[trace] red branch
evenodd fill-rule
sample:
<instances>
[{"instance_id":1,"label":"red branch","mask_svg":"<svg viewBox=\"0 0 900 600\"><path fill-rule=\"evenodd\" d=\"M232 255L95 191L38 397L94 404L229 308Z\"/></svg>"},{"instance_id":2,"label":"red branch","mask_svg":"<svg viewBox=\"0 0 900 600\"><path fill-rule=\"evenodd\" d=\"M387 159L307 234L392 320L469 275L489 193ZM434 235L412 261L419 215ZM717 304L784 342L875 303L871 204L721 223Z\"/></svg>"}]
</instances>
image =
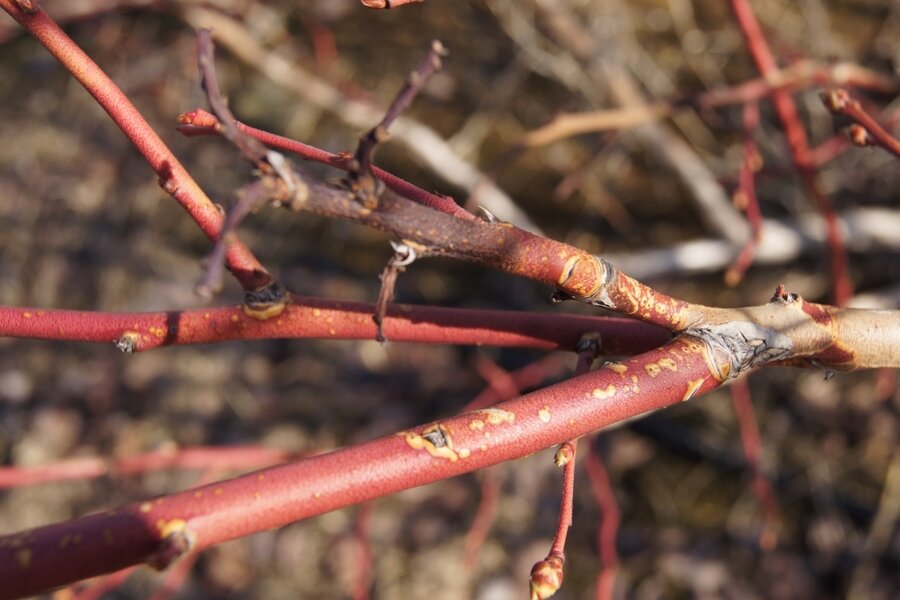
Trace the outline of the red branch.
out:
<instances>
[{"instance_id":1,"label":"red branch","mask_svg":"<svg viewBox=\"0 0 900 600\"><path fill-rule=\"evenodd\" d=\"M841 89L834 89L822 95L823 103L832 113L846 116L854 120L858 125L850 128L850 137L854 144L861 146L872 145L877 145L900 158L900 141L894 137L880 124L878 120L866 111L859 102L851 97L848 91Z\"/></svg>"},{"instance_id":2,"label":"red branch","mask_svg":"<svg viewBox=\"0 0 900 600\"><path fill-rule=\"evenodd\" d=\"M138 352L171 345L198 344L238 340L286 338L375 339L376 327L371 318L373 304L296 297L277 314L258 313L241 306L146 313L113 313L0 306L0 336L53 340L114 343L125 352ZM672 335L663 329L628 319L487 310L458 309L396 304L389 308L384 327L392 340L426 343L487 345L572 350L586 332L599 332L607 341L603 350L615 355L630 355L663 345Z\"/></svg>"},{"instance_id":3,"label":"red branch","mask_svg":"<svg viewBox=\"0 0 900 600\"><path fill-rule=\"evenodd\" d=\"M12 0L0 0L0 7L12 16L40 42L75 77L106 111L158 175L160 185L182 205L191 217L211 240L217 239L223 223L223 216L170 150L120 89L59 27L44 11L36 7L34 12L25 12ZM274 281L264 268L243 244L237 242L230 245L227 255L227 265L246 291L260 290Z\"/></svg>"},{"instance_id":4,"label":"red branch","mask_svg":"<svg viewBox=\"0 0 900 600\"><path fill-rule=\"evenodd\" d=\"M464 544L464 563L467 569L473 569L477 563L479 553L495 520L501 489L501 485L499 467L484 469L481 485L481 496L478 508L470 528L466 536Z\"/></svg>"},{"instance_id":5,"label":"red branch","mask_svg":"<svg viewBox=\"0 0 900 600\"><path fill-rule=\"evenodd\" d=\"M76 458L46 465L27 467L0 467L0 489L68 480L84 480L107 476L126 476L164 469L203 470L226 470L236 471L261 468L295 459L296 455L279 449L260 446L231 446L227 447L214 447L168 448L137 455L110 460L98 457L88 457Z\"/></svg>"},{"instance_id":6,"label":"red branch","mask_svg":"<svg viewBox=\"0 0 900 600\"><path fill-rule=\"evenodd\" d=\"M304 159L328 165L346 171L350 170L352 154L346 153L335 154L289 138L249 126L239 121L234 121L240 131L258 140L269 147L292 153ZM475 216L456 204L452 198L438 195L424 190L401 178L373 165L372 173L391 189L400 195L435 209L466 220L474 220ZM216 116L202 109L182 113L178 118L179 125L176 129L186 136L213 135L221 134L222 126Z\"/></svg>"},{"instance_id":7,"label":"red branch","mask_svg":"<svg viewBox=\"0 0 900 600\"><path fill-rule=\"evenodd\" d=\"M606 469L602 459L593 449L588 455L585 461L585 465L594 495L600 510L600 526L598 532L598 543L601 565L601 570L597 583L596 600L612 600L619 561L616 544L616 539L620 522L620 510Z\"/></svg>"},{"instance_id":8,"label":"red branch","mask_svg":"<svg viewBox=\"0 0 900 600\"><path fill-rule=\"evenodd\" d=\"M0 600L19 597L142 562L163 568L184 553L358 503L528 455L611 424L702 394L720 385L711 373L709 348L696 338L683 335L661 348L475 413L463 414L354 446L215 484L0 538ZM660 372L660 361L674 369Z\"/></svg>"},{"instance_id":9,"label":"red branch","mask_svg":"<svg viewBox=\"0 0 900 600\"><path fill-rule=\"evenodd\" d=\"M735 286L742 280L746 272L752 264L760 238L762 225L762 218L756 194L754 176L762 166L762 160L753 137L759 124L759 108L757 103L753 102L744 105L743 116L743 157L739 172L739 188L734 196L735 202L745 213L751 228L751 234L744 246L725 275L725 280L728 285Z\"/></svg>"},{"instance_id":10,"label":"red branch","mask_svg":"<svg viewBox=\"0 0 900 600\"><path fill-rule=\"evenodd\" d=\"M843 306L853 293L852 282L848 273L846 252L838 219L828 196L822 191L816 175L812 153L794 101L789 90L775 89L772 95L773 103L785 133L794 164L814 202L826 222L831 272L835 303ZM731 6L752 58L762 77L778 72L778 67L752 8L747 0L730 0Z\"/></svg>"},{"instance_id":11,"label":"red branch","mask_svg":"<svg viewBox=\"0 0 900 600\"><path fill-rule=\"evenodd\" d=\"M749 387L746 378L735 381L730 388L733 407L738 423L745 460L752 479L752 488L762 510L762 525L759 537L759 545L764 550L773 550L777 544L778 536L778 524L780 517L780 509L769 481L762 472L761 461L761 442L756 418L751 399Z\"/></svg>"}]
</instances>

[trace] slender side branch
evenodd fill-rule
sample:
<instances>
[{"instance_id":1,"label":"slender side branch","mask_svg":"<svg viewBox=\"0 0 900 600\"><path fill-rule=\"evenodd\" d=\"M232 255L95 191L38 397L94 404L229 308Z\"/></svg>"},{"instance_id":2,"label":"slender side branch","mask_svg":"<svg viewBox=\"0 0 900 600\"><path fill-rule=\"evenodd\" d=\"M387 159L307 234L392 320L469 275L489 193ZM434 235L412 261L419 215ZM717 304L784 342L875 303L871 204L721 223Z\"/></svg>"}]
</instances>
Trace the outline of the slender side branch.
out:
<instances>
[{"instance_id":1,"label":"slender side branch","mask_svg":"<svg viewBox=\"0 0 900 600\"><path fill-rule=\"evenodd\" d=\"M683 335L661 348L481 411L441 420L351 447L219 483L0 538L0 600L34 594L61 585L142 562L162 567L189 551L198 551L227 540L276 527L322 513L528 455L608 425L701 394L721 384L709 366L715 359L701 340ZM78 545L61 543L80 535Z\"/></svg>"},{"instance_id":2,"label":"slender side branch","mask_svg":"<svg viewBox=\"0 0 900 600\"><path fill-rule=\"evenodd\" d=\"M428 208L385 190L375 210L363 207L347 192L298 173L295 177L299 183L297 196L289 204L290 208L352 221L392 233L422 253L460 259L528 278L555 287L558 299L570 298L623 313L676 332L686 332L702 337L729 358L730 368L722 377L734 377L744 370L777 360L840 370L900 365L900 311L863 311L835 308L807 302L793 294L783 294L764 306L730 309L713 308L689 303L661 294L628 276L603 259L566 244L524 231L504 222L464 221Z\"/></svg>"},{"instance_id":3,"label":"slender side branch","mask_svg":"<svg viewBox=\"0 0 900 600\"><path fill-rule=\"evenodd\" d=\"M114 343L124 352L140 352L171 345L204 344L228 341L281 338L373 339L377 328L371 320L375 305L369 304L293 296L285 308L254 309L247 305L179 311L144 313L109 313L0 306L0 336L39 339L107 343ZM566 350L573 350L585 332L597 332L607 340L603 349L613 355L633 355L662 345L672 337L666 330L627 319L488 310L459 309L395 304L389 308L383 324L393 340L423 343L487 345Z\"/></svg>"},{"instance_id":4,"label":"slender side branch","mask_svg":"<svg viewBox=\"0 0 900 600\"><path fill-rule=\"evenodd\" d=\"M354 157L350 164L350 175L347 180L348 187L367 208L375 208L380 191L379 182L372 173L372 158L375 148L389 137L388 129L401 113L409 107L414 99L421 91L430 77L442 67L441 58L448 53L440 41L434 40L424 58L417 69L411 73L379 123L360 138Z\"/></svg>"},{"instance_id":5,"label":"slender side branch","mask_svg":"<svg viewBox=\"0 0 900 600\"><path fill-rule=\"evenodd\" d=\"M832 278L834 300L837 305L844 305L852 295L852 283L848 270L845 242L830 198L823 191L816 173L806 133L790 91L783 89L778 89L773 92L772 98L775 109L784 130L794 164L817 209L826 221L830 268ZM746 0L730 0L732 11L746 43L749 52L760 74L765 77L778 71L778 67L750 3Z\"/></svg>"},{"instance_id":6,"label":"slender side branch","mask_svg":"<svg viewBox=\"0 0 900 600\"><path fill-rule=\"evenodd\" d=\"M858 124L856 128L850 127L851 140L857 145L863 146L868 145L877 145L900 158L900 141L892 135L870 114L863 108L860 102L851 97L845 89L834 89L822 94L823 103L832 113L846 116L852 119Z\"/></svg>"},{"instance_id":7,"label":"slender side branch","mask_svg":"<svg viewBox=\"0 0 900 600\"><path fill-rule=\"evenodd\" d=\"M36 38L74 76L108 113L156 173L163 189L177 200L211 240L217 239L222 228L223 216L170 150L119 88L59 27L44 11L35 5L29 11L23 11L15 0L0 0L0 7L8 13ZM228 268L246 290L258 290L271 284L273 280L264 268L243 244L237 243L230 247L227 254Z\"/></svg>"},{"instance_id":8,"label":"slender side branch","mask_svg":"<svg viewBox=\"0 0 900 600\"><path fill-rule=\"evenodd\" d=\"M347 153L335 154L295 140L249 126L239 121L234 121L238 128L243 132L257 139L269 147L292 153L305 160L314 161L347 171L351 168L352 157ZM372 172L391 189L400 195L432 208L466 220L474 220L475 216L458 205L451 197L438 195L424 190L401 178L373 165ZM179 115L177 129L186 136L222 134L223 126L215 116L202 109L197 109Z\"/></svg>"}]
</instances>

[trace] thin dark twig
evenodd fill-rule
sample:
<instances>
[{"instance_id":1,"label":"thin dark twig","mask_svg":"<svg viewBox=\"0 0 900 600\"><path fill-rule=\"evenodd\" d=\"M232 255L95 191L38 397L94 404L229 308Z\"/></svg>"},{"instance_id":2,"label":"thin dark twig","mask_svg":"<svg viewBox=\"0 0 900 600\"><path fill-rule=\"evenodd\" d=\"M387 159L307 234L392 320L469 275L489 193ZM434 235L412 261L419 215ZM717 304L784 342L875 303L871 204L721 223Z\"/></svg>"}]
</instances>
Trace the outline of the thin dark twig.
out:
<instances>
[{"instance_id":1,"label":"thin dark twig","mask_svg":"<svg viewBox=\"0 0 900 600\"><path fill-rule=\"evenodd\" d=\"M212 251L207 260L206 268L194 291L203 298L208 299L220 291L222 287L226 255L228 246L236 237L235 230L242 220L248 215L266 204L271 200L273 191L270 181L266 179L262 179L243 187L236 192L236 200L231 209L226 214L221 233L215 243Z\"/></svg>"},{"instance_id":2,"label":"thin dark twig","mask_svg":"<svg viewBox=\"0 0 900 600\"><path fill-rule=\"evenodd\" d=\"M846 116L857 123L849 128L850 140L856 145L863 146L877 145L900 158L900 141L896 138L881 125L876 118L864 109L859 101L855 99L844 89L834 89L822 94L821 97L824 104L833 114Z\"/></svg>"},{"instance_id":3,"label":"thin dark twig","mask_svg":"<svg viewBox=\"0 0 900 600\"><path fill-rule=\"evenodd\" d=\"M411 103L424 87L428 79L442 67L441 58L448 53L440 41L434 40L422 62L415 71L411 72L405 83L387 110L381 122L360 138L351 167L351 173L347 180L347 184L359 201L369 208L374 208L377 204L377 199L383 186L372 172L372 156L377 145L389 138L388 130L390 126Z\"/></svg>"},{"instance_id":4,"label":"thin dark twig","mask_svg":"<svg viewBox=\"0 0 900 600\"><path fill-rule=\"evenodd\" d=\"M381 285L373 316L373 320L377 326L376 340L383 343L386 339L383 334L382 326L388 306L393 298L397 279L400 273L419 256L412 247L404 243L390 242L395 252L380 275Z\"/></svg>"},{"instance_id":5,"label":"thin dark twig","mask_svg":"<svg viewBox=\"0 0 900 600\"><path fill-rule=\"evenodd\" d=\"M201 83L213 112L218 118L222 126L222 135L238 148L244 158L259 168L263 168L267 154L267 149L262 143L241 131L236 124L236 118L229 108L227 102L221 92L217 78L214 60L214 48L211 29L200 29L197 33L198 64L201 77Z\"/></svg>"},{"instance_id":6,"label":"thin dark twig","mask_svg":"<svg viewBox=\"0 0 900 600\"><path fill-rule=\"evenodd\" d=\"M221 289L224 263L229 244L236 239L236 228L246 216L271 202L277 204L288 199L294 194L295 188L292 172L283 156L266 148L264 144L239 129L234 115L230 110L219 86L215 66L212 32L208 29L200 29L197 33L198 64L202 85L211 108L220 123L222 135L239 149L241 156L255 166L259 180L242 188L237 192L234 205L226 215L223 225L207 263L205 273L196 287L196 291L201 297L208 298ZM265 290L284 290L277 282L271 282ZM261 290L247 290L250 295ZM285 297L282 292L278 298Z\"/></svg>"}]
</instances>

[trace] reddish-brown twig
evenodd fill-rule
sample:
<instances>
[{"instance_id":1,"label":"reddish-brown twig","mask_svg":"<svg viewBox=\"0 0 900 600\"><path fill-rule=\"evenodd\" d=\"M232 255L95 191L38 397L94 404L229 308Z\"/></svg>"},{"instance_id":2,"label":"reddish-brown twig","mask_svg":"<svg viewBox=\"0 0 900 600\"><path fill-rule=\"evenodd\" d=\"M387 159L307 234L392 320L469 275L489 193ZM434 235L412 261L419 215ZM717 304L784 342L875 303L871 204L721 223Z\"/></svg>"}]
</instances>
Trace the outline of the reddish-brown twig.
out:
<instances>
[{"instance_id":1,"label":"reddish-brown twig","mask_svg":"<svg viewBox=\"0 0 900 600\"><path fill-rule=\"evenodd\" d=\"M480 501L474 518L465 538L464 547L464 565L471 570L477 563L479 553L485 541L496 518L501 488L500 467L493 467L484 470L482 473Z\"/></svg>"},{"instance_id":2,"label":"reddish-brown twig","mask_svg":"<svg viewBox=\"0 0 900 600\"><path fill-rule=\"evenodd\" d=\"M530 584L531 600L544 600L555 594L561 586L564 578L565 544L569 529L572 525L574 508L574 486L578 439L577 437L562 444L555 454L554 461L556 465L563 468L563 486L560 504L560 511L557 528L551 548L545 559L536 563L531 570ZM601 341L598 335L587 335L579 343L579 353L574 376L588 373L600 350Z\"/></svg>"},{"instance_id":3,"label":"reddish-brown twig","mask_svg":"<svg viewBox=\"0 0 900 600\"><path fill-rule=\"evenodd\" d=\"M751 399L750 391L746 378L734 382L730 387L733 407L737 420L745 459L752 481L752 488L762 511L762 522L758 539L759 546L764 550L773 550L777 544L780 509L770 483L763 473L761 465L761 445L758 426Z\"/></svg>"},{"instance_id":4,"label":"reddish-brown twig","mask_svg":"<svg viewBox=\"0 0 900 600\"><path fill-rule=\"evenodd\" d=\"M52 55L74 76L108 113L156 173L163 189L177 200L211 240L217 239L222 228L223 216L169 149L121 90L59 27L44 11L36 7L33 12L24 12L14 0L0 0L0 7L12 16L49 50ZM229 248L227 255L228 266L245 290L259 290L272 283L273 279L244 245L237 243Z\"/></svg>"},{"instance_id":5,"label":"reddish-brown twig","mask_svg":"<svg viewBox=\"0 0 900 600\"><path fill-rule=\"evenodd\" d=\"M237 240L236 229L246 216L269 203L278 203L290 197L294 191L290 170L285 167L283 157L267 150L261 142L241 131L236 125L236 121L220 91L216 74L212 33L207 29L200 29L197 33L197 46L198 64L202 85L211 108L222 124L222 135L238 148L242 157L253 165L260 179L237 190L235 204L228 212L207 263L204 275L196 289L201 296L208 298L220 290L224 261L228 247ZM271 300L271 304L276 304L283 299L283 289L273 282L265 288L278 291Z\"/></svg>"},{"instance_id":6,"label":"reddish-brown twig","mask_svg":"<svg viewBox=\"0 0 900 600\"><path fill-rule=\"evenodd\" d=\"M509 390L513 389L520 390L536 388L558 373L562 373L566 366L561 356L552 354L535 361L513 372L508 374L512 382L500 384L500 380L494 380L491 375L496 372L491 366L490 362L477 361L476 368L483 378L489 382L489 386L463 407L462 412L475 411L512 397L516 394L507 395ZM495 387L495 383L500 385Z\"/></svg>"},{"instance_id":7,"label":"reddish-brown twig","mask_svg":"<svg viewBox=\"0 0 900 600\"><path fill-rule=\"evenodd\" d=\"M373 339L377 329L371 318L375 306L370 304L291 296L291 302L277 310L255 310L245 305L216 308L146 313L112 313L87 311L48 310L36 308L0 306L0 336L116 344L124 353L140 352L166 346L274 338ZM533 348L573 350L585 332L598 331L608 340L605 350L615 355L630 355L660 346L672 336L665 330L628 319L504 311L460 309L405 305L391 305L383 324L393 340L426 343L509 346Z\"/></svg>"},{"instance_id":8,"label":"reddish-brown twig","mask_svg":"<svg viewBox=\"0 0 900 600\"><path fill-rule=\"evenodd\" d=\"M753 102L744 105L743 116L743 156L739 172L739 183L738 188L733 197L735 203L746 215L751 228L751 233L740 252L725 274L725 282L731 286L737 285L743 278L753 261L760 238L762 225L762 217L756 195L754 176L762 167L762 159L755 142L754 136L759 124L759 109L757 103Z\"/></svg>"},{"instance_id":9,"label":"reddish-brown twig","mask_svg":"<svg viewBox=\"0 0 900 600\"><path fill-rule=\"evenodd\" d=\"M238 121L236 124L240 130L270 147L292 153L304 159L326 164L336 168L349 171L352 158L346 153L334 154L289 138L252 127ZM475 216L456 204L452 198L428 192L374 165L371 171L391 189L400 195L439 211L467 220L474 220ZM215 116L202 109L196 109L179 116L177 129L186 136L203 135L215 135L221 133L222 125Z\"/></svg>"},{"instance_id":10,"label":"reddish-brown twig","mask_svg":"<svg viewBox=\"0 0 900 600\"><path fill-rule=\"evenodd\" d=\"M424 87L428 79L442 67L441 57L446 55L446 50L440 41L433 40L424 58L417 69L410 73L405 83L392 102L379 123L360 138L353 159L350 164L350 174L346 181L349 188L360 202L368 208L374 208L377 204L379 192L379 183L372 171L372 158L375 148L389 137L389 127L411 103Z\"/></svg>"},{"instance_id":11,"label":"reddish-brown twig","mask_svg":"<svg viewBox=\"0 0 900 600\"><path fill-rule=\"evenodd\" d=\"M853 143L859 146L876 145L900 158L900 141L884 128L875 117L863 108L860 102L851 97L850 93L843 89L833 89L822 94L823 103L834 114L846 116L855 121L857 125L850 128L850 138Z\"/></svg>"},{"instance_id":12,"label":"reddish-brown twig","mask_svg":"<svg viewBox=\"0 0 900 600\"><path fill-rule=\"evenodd\" d=\"M600 524L597 535L601 566L601 570L597 581L596 600L611 600L614 596L615 581L619 563L616 541L620 520L620 512L608 474L604 464L597 451L592 449L588 454L585 460L585 466L592 489L600 511Z\"/></svg>"},{"instance_id":13,"label":"reddish-brown twig","mask_svg":"<svg viewBox=\"0 0 900 600\"><path fill-rule=\"evenodd\" d=\"M374 512L375 502L367 502L360 505L357 510L354 526L354 536L358 551L357 560L353 566L356 570L354 587L352 593L353 600L368 600L370 588L372 584L372 562L373 558L371 544L371 529Z\"/></svg>"},{"instance_id":14,"label":"reddish-brown twig","mask_svg":"<svg viewBox=\"0 0 900 600\"><path fill-rule=\"evenodd\" d=\"M853 286L848 270L846 251L838 220L830 199L822 190L816 174L805 130L790 92L783 89L773 91L772 100L785 133L794 164L805 186L826 222L833 292L836 305L843 305L852 296ZM747 0L730 0L731 7L752 58L763 78L778 71L777 64L751 6Z\"/></svg>"}]
</instances>

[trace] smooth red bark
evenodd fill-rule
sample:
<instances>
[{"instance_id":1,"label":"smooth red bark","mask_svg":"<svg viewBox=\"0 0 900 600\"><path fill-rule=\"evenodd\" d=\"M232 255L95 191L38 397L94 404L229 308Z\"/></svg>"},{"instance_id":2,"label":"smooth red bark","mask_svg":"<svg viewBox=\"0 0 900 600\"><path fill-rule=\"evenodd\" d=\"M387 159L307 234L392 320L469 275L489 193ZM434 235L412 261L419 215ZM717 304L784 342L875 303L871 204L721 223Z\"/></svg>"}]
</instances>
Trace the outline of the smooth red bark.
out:
<instances>
[{"instance_id":1,"label":"smooth red bark","mask_svg":"<svg viewBox=\"0 0 900 600\"><path fill-rule=\"evenodd\" d=\"M708 347L698 339L685 335L663 347L487 409L442 420L351 447L222 482L97 514L0 538L0 599L21 597L142 562L164 566L187 547L196 550L343 507L521 457L631 417L693 397L720 385L710 372Z\"/></svg>"},{"instance_id":2,"label":"smooth red bark","mask_svg":"<svg viewBox=\"0 0 900 600\"><path fill-rule=\"evenodd\" d=\"M376 327L372 320L373 304L294 297L281 313L265 320L249 315L242 306L146 313L109 313L0 306L0 336L113 344L127 338L135 352L173 345L214 343L224 341L281 338L375 339ZM488 310L462 309L404 305L390 305L383 330L389 340L428 343L504 346L572 350L584 334L594 332L601 334L603 353L613 355L632 355L660 346L670 339L671 334L664 329L629 319Z\"/></svg>"}]
</instances>

